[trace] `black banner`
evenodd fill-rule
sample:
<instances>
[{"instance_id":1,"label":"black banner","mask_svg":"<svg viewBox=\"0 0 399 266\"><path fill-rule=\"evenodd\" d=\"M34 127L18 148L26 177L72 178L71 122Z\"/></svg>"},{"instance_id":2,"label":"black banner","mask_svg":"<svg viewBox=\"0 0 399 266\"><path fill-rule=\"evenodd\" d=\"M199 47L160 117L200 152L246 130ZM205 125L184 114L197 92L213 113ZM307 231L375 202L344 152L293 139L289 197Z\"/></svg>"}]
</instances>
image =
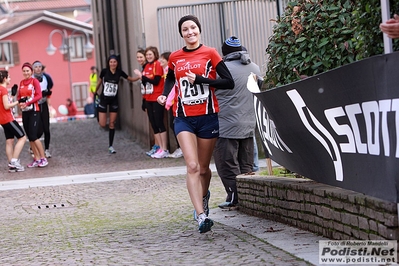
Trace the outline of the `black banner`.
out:
<instances>
[{"instance_id":1,"label":"black banner","mask_svg":"<svg viewBox=\"0 0 399 266\"><path fill-rule=\"evenodd\" d=\"M399 176L399 52L386 55L376 56L341 67L291 84L255 94L255 106L258 124L262 139L270 154L272 160L292 171L318 182L359 192L393 202L398 202Z\"/></svg>"}]
</instances>

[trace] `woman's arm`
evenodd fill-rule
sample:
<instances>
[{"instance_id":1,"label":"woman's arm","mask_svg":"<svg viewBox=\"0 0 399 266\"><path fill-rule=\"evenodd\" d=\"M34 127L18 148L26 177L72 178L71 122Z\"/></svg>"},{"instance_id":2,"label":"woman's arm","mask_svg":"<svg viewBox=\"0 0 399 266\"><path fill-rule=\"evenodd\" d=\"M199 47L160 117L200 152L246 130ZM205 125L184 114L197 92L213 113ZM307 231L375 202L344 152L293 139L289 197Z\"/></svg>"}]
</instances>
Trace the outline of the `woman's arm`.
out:
<instances>
[{"instance_id":1,"label":"woman's arm","mask_svg":"<svg viewBox=\"0 0 399 266\"><path fill-rule=\"evenodd\" d=\"M16 107L14 106L18 105L18 101L10 103L9 102L8 95L3 95L2 99L4 108L6 109L4 110L9 110L11 108Z\"/></svg>"},{"instance_id":2,"label":"woman's arm","mask_svg":"<svg viewBox=\"0 0 399 266\"><path fill-rule=\"evenodd\" d=\"M140 77L132 77L128 76L127 80L131 82L134 82L140 80Z\"/></svg>"},{"instance_id":3,"label":"woman's arm","mask_svg":"<svg viewBox=\"0 0 399 266\"><path fill-rule=\"evenodd\" d=\"M98 90L102 83L102 78L98 78L98 80L94 94L95 96L97 94Z\"/></svg>"},{"instance_id":4,"label":"woman's arm","mask_svg":"<svg viewBox=\"0 0 399 266\"><path fill-rule=\"evenodd\" d=\"M28 106L31 104L35 103L41 99L42 97L42 93L39 81L36 79L34 79L33 82L34 91L34 95L33 99L32 99L25 103L27 107Z\"/></svg>"},{"instance_id":5,"label":"woman's arm","mask_svg":"<svg viewBox=\"0 0 399 266\"><path fill-rule=\"evenodd\" d=\"M203 77L197 74L195 79L194 84L201 84L203 83L208 84L212 87L213 87L217 89L233 89L235 85L233 77L232 77L230 72L227 67L223 61L221 61L217 64L216 69L216 71L220 78L216 79L211 79Z\"/></svg>"},{"instance_id":6,"label":"woman's arm","mask_svg":"<svg viewBox=\"0 0 399 266\"><path fill-rule=\"evenodd\" d=\"M169 69L166 77L164 85L164 89L162 95L167 96L168 96L175 83L175 75L173 70Z\"/></svg>"},{"instance_id":7,"label":"woman's arm","mask_svg":"<svg viewBox=\"0 0 399 266\"><path fill-rule=\"evenodd\" d=\"M149 83L154 85L158 85L160 82L162 77L160 76L155 76L154 79L151 79L145 76L141 76L143 77L141 78L144 84L145 83Z\"/></svg>"},{"instance_id":8,"label":"woman's arm","mask_svg":"<svg viewBox=\"0 0 399 266\"><path fill-rule=\"evenodd\" d=\"M166 77L164 85L164 89L161 95L159 96L158 97L157 102L162 105L163 105L166 103L167 97L174 86L175 82L175 75L173 70L169 69Z\"/></svg>"}]
</instances>

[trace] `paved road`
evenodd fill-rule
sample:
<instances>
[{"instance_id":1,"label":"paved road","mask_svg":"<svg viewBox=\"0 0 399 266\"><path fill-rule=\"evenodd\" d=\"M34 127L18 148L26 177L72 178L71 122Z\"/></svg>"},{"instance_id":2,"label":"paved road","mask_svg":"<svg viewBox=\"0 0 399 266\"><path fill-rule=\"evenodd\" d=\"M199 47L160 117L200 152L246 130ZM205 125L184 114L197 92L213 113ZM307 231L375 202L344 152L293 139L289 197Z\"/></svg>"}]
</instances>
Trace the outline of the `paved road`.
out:
<instances>
[{"instance_id":1,"label":"paved road","mask_svg":"<svg viewBox=\"0 0 399 266\"><path fill-rule=\"evenodd\" d=\"M118 153L111 155L108 154L108 131L101 129L95 119L87 119L67 122L55 123L51 124L51 137L50 150L53 157L49 159L49 166L41 169L28 169L24 172L18 173L8 173L0 176L0 180L21 179L36 177L47 177L63 175L69 175L97 173L142 169L170 166L183 166L185 161L181 158L175 159L155 160L147 156L143 156L146 150L150 150L150 146L145 149L132 140L129 136L122 131L116 131L115 136L114 147ZM21 163L25 166L32 161L28 151L28 143L26 143L24 150L21 155ZM7 161L4 150L0 150L0 172L7 173ZM2 148L5 144L4 134L0 126L0 142Z\"/></svg>"},{"instance_id":2,"label":"paved road","mask_svg":"<svg viewBox=\"0 0 399 266\"><path fill-rule=\"evenodd\" d=\"M0 265L245 265L310 265L299 257L315 262L314 254L317 244L313 235L281 224L244 215L236 211L222 211L216 207L225 197L220 179L214 174L211 185L211 216L216 222L211 233L199 234L192 218L192 206L185 186L184 163L182 159L150 159L144 155L145 149L136 144L120 131L116 132L115 147L117 154L107 155L107 132L99 129L94 120L52 124L51 128L53 138L51 146L53 158L49 159L49 166L42 169L29 169L21 173L7 173L5 155L1 154L3 166L0 184ZM30 159L26 147L21 158L25 165ZM267 231L271 227L279 229L272 233ZM171 169L165 167L176 166Z\"/></svg>"}]
</instances>

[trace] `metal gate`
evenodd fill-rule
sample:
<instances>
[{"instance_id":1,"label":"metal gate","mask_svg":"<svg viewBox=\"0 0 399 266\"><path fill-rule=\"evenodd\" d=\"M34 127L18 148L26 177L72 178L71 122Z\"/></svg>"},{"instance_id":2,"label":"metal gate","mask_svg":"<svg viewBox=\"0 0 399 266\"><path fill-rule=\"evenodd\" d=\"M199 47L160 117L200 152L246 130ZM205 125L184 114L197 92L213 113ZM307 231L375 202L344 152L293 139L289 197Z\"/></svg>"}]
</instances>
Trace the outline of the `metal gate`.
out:
<instances>
[{"instance_id":1,"label":"metal gate","mask_svg":"<svg viewBox=\"0 0 399 266\"><path fill-rule=\"evenodd\" d=\"M221 55L221 47L224 41L229 37L233 35L238 37L241 41L242 45L246 47L251 57L252 61L260 66L262 73L266 73L266 55L265 50L268 45L274 23L272 20L277 18L277 8L276 1L260 0L240 0L236 1L224 1L213 3L204 3L192 5L185 5L162 7L157 9L159 36L159 47L161 52L170 51L174 51L183 47L184 42L179 34L178 25L178 20L183 16L187 14L194 14L199 18L202 30L201 38L201 42L208 46L215 47Z\"/></svg>"}]
</instances>

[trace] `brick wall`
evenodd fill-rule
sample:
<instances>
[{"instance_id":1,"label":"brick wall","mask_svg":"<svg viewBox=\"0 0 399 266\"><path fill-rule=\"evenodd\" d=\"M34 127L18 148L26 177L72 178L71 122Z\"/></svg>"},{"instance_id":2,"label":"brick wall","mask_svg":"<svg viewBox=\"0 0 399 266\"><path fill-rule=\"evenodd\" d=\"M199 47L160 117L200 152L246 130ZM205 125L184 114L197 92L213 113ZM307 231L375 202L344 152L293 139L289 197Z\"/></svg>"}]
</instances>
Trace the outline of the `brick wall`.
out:
<instances>
[{"instance_id":1,"label":"brick wall","mask_svg":"<svg viewBox=\"0 0 399 266\"><path fill-rule=\"evenodd\" d=\"M327 185L321 184L311 180L295 178L260 176L237 176L238 193L240 202L240 211L252 215L284 223L319 234L331 239L344 239L375 240L380 239L395 240L399 239L397 204L351 191Z\"/></svg>"}]
</instances>

